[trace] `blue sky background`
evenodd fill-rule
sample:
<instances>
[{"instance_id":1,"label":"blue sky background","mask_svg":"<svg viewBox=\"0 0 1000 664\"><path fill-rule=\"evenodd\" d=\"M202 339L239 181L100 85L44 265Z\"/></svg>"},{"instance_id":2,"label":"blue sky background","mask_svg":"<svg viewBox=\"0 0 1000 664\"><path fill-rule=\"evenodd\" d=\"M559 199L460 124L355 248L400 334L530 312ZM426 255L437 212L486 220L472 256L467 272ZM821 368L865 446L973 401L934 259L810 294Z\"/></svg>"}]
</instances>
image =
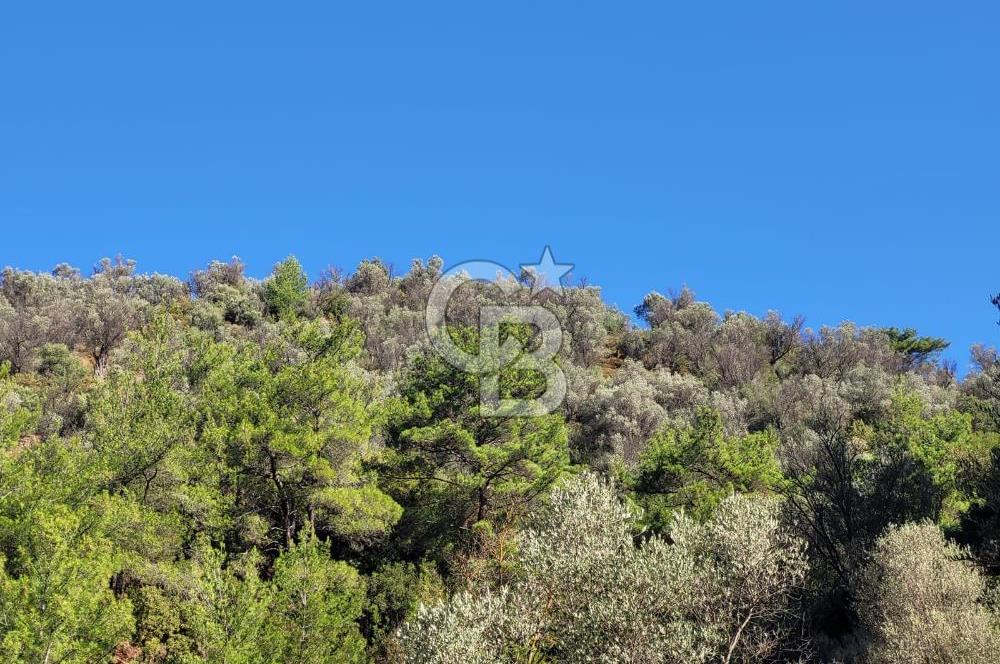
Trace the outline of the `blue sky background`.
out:
<instances>
[{"instance_id":1,"label":"blue sky background","mask_svg":"<svg viewBox=\"0 0 1000 664\"><path fill-rule=\"evenodd\" d=\"M647 291L689 286L717 308L804 315L812 326L852 319L864 324L910 326L954 341L949 354L964 369L970 343L1000 341L987 294L1000 289L1000 48L996 3L865 2L751 3L489 3L135 3L5 3L0 13L0 263L44 270L63 260L88 268L106 254L137 258L141 269L183 275L214 258L243 257L257 276L290 252L315 276L328 264L349 267L376 254L404 269L412 257L439 253L450 263L485 257L513 265L536 260L544 244L605 290L607 299L629 311Z\"/></svg>"}]
</instances>

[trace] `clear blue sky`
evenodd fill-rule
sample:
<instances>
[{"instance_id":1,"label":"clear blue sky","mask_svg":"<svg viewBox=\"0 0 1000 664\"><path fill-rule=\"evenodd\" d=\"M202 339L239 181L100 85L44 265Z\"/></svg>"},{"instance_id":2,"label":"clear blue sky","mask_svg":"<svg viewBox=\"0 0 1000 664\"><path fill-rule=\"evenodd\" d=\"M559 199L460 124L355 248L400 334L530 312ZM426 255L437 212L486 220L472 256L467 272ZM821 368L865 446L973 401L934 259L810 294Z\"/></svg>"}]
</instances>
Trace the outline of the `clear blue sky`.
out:
<instances>
[{"instance_id":1,"label":"clear blue sky","mask_svg":"<svg viewBox=\"0 0 1000 664\"><path fill-rule=\"evenodd\" d=\"M295 253L314 277L328 263L347 267L376 254L404 269L411 257L439 253L450 263L478 257L513 264L535 260L545 243L627 311L648 291L688 285L718 308L802 313L813 326L850 319L866 324L912 326L955 342L949 354L964 368L970 343L1000 341L987 294L1000 288L1000 8L993 2L799 2L657 3L412 3L5 3L0 16L0 263L44 270L63 260L88 268L103 255L125 254L138 260L141 269L183 275L211 259L239 254L259 276L284 255Z\"/></svg>"}]
</instances>

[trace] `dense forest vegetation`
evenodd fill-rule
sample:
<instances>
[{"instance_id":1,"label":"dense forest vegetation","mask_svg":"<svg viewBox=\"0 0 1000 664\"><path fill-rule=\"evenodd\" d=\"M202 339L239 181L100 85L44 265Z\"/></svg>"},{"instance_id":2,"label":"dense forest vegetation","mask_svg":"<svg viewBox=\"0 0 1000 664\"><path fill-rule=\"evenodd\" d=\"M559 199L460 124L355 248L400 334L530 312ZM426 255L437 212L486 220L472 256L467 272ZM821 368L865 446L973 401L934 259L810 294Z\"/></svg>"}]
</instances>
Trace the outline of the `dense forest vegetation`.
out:
<instances>
[{"instance_id":1,"label":"dense forest vegetation","mask_svg":"<svg viewBox=\"0 0 1000 664\"><path fill-rule=\"evenodd\" d=\"M104 260L88 277L64 264L45 274L5 269L0 284L0 654L7 663L151 663L404 662L408 663L989 662L1000 652L996 583L1000 567L1000 361L994 349L974 347L975 370L961 380L938 356L947 343L909 329L805 328L802 319L717 312L686 289L669 296L652 293L634 310L641 323L604 303L599 288L582 284L537 296L560 320L565 338L558 359L570 386L559 411L539 417L482 417L477 376L453 368L429 349L423 306L443 264L435 257L399 276L377 259L309 283L297 260L289 257L264 280L249 279L238 259L194 271L188 280L138 273L130 260ZM447 317L456 343L476 343L479 305L500 297L490 285L470 284L452 302ZM507 395L538 391L537 375L511 369L498 377ZM533 330L511 325L504 332L532 343Z\"/></svg>"}]
</instances>

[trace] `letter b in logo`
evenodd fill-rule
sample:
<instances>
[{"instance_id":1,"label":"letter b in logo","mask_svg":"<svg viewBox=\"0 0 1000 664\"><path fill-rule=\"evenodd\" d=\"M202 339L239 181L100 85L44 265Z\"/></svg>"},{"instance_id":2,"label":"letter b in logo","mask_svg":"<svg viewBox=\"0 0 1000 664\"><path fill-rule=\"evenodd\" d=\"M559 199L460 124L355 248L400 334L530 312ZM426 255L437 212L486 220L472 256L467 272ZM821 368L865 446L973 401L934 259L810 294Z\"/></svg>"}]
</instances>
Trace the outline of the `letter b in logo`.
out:
<instances>
[{"instance_id":1,"label":"letter b in logo","mask_svg":"<svg viewBox=\"0 0 1000 664\"><path fill-rule=\"evenodd\" d=\"M559 321L551 311L539 305L485 305L479 307L479 348L476 356L456 346L446 330L445 314L449 300L458 288L469 280L494 284L509 296L521 289L515 275L505 267L491 261L469 261L450 268L436 283L430 295L426 312L426 324L432 345L443 358L454 366L479 376L481 413L485 416L532 416L550 413L562 403L567 387L565 375L554 359L562 344L562 331ZM533 371L545 379L545 391L535 398L503 398L501 394L501 370L516 371ZM501 341L502 324L513 323L533 326L538 332L541 341L534 350L529 351L511 334Z\"/></svg>"}]
</instances>

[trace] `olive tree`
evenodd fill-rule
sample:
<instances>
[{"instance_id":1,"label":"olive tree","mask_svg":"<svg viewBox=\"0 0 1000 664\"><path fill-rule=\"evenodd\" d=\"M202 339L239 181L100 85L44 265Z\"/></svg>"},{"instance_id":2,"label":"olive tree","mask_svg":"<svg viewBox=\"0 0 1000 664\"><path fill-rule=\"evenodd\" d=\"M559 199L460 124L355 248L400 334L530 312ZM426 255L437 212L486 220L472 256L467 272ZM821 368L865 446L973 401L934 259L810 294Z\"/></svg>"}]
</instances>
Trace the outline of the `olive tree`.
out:
<instances>
[{"instance_id":1,"label":"olive tree","mask_svg":"<svg viewBox=\"0 0 1000 664\"><path fill-rule=\"evenodd\" d=\"M761 661L782 654L789 626L794 623L794 597L807 572L802 543L781 526L774 501L734 496L724 502L715 518L703 525L681 516L675 523L669 541L654 537L637 547L632 536L636 513L618 499L614 487L587 473L553 492L548 506L538 512L518 543L519 574L510 585L485 593L459 593L443 605L424 608L397 633L402 661L428 663L470 661L513 662L618 662L653 663Z\"/></svg>"},{"instance_id":2,"label":"olive tree","mask_svg":"<svg viewBox=\"0 0 1000 664\"><path fill-rule=\"evenodd\" d=\"M868 660L874 663L913 664L931 662L949 663L994 661L1000 645L995 616L983 604L984 581L978 571L964 559L962 550L946 541L940 530L930 523L911 524L890 529L878 542L869 563L860 574L856 582L857 609L861 622L869 637Z\"/></svg>"}]
</instances>

